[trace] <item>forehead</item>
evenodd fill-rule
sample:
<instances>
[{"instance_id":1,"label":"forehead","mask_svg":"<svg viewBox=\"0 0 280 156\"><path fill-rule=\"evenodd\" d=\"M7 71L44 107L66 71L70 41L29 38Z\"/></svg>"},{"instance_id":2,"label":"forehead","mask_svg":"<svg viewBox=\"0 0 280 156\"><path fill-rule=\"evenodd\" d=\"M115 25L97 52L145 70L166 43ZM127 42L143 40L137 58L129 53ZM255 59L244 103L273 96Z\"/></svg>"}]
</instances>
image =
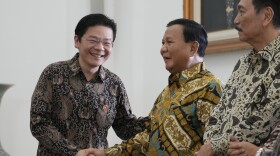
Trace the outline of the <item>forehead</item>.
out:
<instances>
[{"instance_id":1,"label":"forehead","mask_svg":"<svg viewBox=\"0 0 280 156\"><path fill-rule=\"evenodd\" d=\"M183 26L181 25L175 24L177 25L174 25L167 27L164 35L164 38L169 38L167 37L174 38L178 38L178 37L182 38L183 36Z\"/></svg>"},{"instance_id":2,"label":"forehead","mask_svg":"<svg viewBox=\"0 0 280 156\"><path fill-rule=\"evenodd\" d=\"M113 35L113 30L109 27L104 26L100 25L96 25L98 26L94 26L88 27L88 28L84 35L85 36L93 36L101 38L112 39Z\"/></svg>"},{"instance_id":3,"label":"forehead","mask_svg":"<svg viewBox=\"0 0 280 156\"><path fill-rule=\"evenodd\" d=\"M244 8L249 9L253 7L254 7L252 1L253 0L240 0L238 4L238 8Z\"/></svg>"}]
</instances>

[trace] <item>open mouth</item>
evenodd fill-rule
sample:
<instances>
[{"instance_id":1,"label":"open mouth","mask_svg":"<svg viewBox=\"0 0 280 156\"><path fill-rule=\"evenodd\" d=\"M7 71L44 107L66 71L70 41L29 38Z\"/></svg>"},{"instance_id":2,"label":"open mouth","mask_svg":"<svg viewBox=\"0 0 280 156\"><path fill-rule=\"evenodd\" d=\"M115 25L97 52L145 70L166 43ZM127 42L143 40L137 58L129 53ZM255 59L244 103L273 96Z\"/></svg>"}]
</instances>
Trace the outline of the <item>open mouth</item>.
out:
<instances>
[{"instance_id":1,"label":"open mouth","mask_svg":"<svg viewBox=\"0 0 280 156\"><path fill-rule=\"evenodd\" d=\"M89 54L97 58L101 58L105 56L100 54L95 53L91 53Z\"/></svg>"},{"instance_id":2,"label":"open mouth","mask_svg":"<svg viewBox=\"0 0 280 156\"><path fill-rule=\"evenodd\" d=\"M163 57L164 61L169 60L171 58L164 56Z\"/></svg>"}]
</instances>

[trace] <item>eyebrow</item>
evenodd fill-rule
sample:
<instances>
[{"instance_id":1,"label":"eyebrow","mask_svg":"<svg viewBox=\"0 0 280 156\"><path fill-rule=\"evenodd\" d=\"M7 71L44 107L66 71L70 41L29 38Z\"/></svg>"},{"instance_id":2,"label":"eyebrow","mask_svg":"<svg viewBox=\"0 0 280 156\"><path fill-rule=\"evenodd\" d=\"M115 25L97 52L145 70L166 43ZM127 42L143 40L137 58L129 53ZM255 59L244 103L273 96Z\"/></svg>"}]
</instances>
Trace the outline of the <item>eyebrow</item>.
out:
<instances>
[{"instance_id":1,"label":"eyebrow","mask_svg":"<svg viewBox=\"0 0 280 156\"><path fill-rule=\"evenodd\" d=\"M241 5L238 5L237 8L238 10L245 9L245 7Z\"/></svg>"},{"instance_id":2,"label":"eyebrow","mask_svg":"<svg viewBox=\"0 0 280 156\"><path fill-rule=\"evenodd\" d=\"M92 35L87 38L91 39L100 39L99 37ZM112 38L103 38L105 39L101 39L103 40L112 40Z\"/></svg>"},{"instance_id":3,"label":"eyebrow","mask_svg":"<svg viewBox=\"0 0 280 156\"><path fill-rule=\"evenodd\" d=\"M173 37L167 36L164 38L163 37L163 41L165 39L166 40L173 39Z\"/></svg>"}]
</instances>

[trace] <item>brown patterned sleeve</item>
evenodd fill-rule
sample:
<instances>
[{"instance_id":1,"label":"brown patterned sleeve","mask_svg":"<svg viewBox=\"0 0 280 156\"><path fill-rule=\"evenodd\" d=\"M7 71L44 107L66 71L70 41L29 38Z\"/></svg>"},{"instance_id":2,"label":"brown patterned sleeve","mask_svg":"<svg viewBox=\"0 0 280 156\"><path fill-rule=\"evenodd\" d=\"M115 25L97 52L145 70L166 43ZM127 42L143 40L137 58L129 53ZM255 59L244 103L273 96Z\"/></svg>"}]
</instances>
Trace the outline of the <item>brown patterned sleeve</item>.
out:
<instances>
[{"instance_id":1,"label":"brown patterned sleeve","mask_svg":"<svg viewBox=\"0 0 280 156\"><path fill-rule=\"evenodd\" d=\"M49 149L54 153L70 155L74 155L79 150L75 146L69 143L61 134L56 127L52 125L51 115L52 95L52 73L53 71L50 65L42 72L33 94L31 102L30 119L30 126L32 135L39 141L39 146L43 146L48 149Z\"/></svg>"},{"instance_id":2,"label":"brown patterned sleeve","mask_svg":"<svg viewBox=\"0 0 280 156\"><path fill-rule=\"evenodd\" d=\"M131 108L126 91L124 86L122 82L120 81L119 93L118 100L117 113L116 117L112 126L114 130L118 136L119 137L124 140L126 140L134 136L138 133L144 131L145 127L145 121L149 120L148 119L148 117L141 117L137 118L134 114L132 114Z\"/></svg>"}]
</instances>

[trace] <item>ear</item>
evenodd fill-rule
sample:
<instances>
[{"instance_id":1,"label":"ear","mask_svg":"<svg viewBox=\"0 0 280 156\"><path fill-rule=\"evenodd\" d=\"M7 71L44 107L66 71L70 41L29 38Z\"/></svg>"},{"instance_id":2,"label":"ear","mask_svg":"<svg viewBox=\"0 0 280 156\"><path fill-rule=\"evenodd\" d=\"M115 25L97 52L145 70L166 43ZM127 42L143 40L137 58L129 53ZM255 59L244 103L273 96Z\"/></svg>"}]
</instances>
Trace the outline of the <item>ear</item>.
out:
<instances>
[{"instance_id":1,"label":"ear","mask_svg":"<svg viewBox=\"0 0 280 156\"><path fill-rule=\"evenodd\" d=\"M191 44L191 48L190 52L191 56L192 56L196 55L198 51L199 43L197 41L193 41Z\"/></svg>"},{"instance_id":2,"label":"ear","mask_svg":"<svg viewBox=\"0 0 280 156\"><path fill-rule=\"evenodd\" d=\"M263 26L267 26L270 22L271 24L274 14L274 12L272 8L271 7L267 7L262 10L264 15L264 16Z\"/></svg>"},{"instance_id":3,"label":"ear","mask_svg":"<svg viewBox=\"0 0 280 156\"><path fill-rule=\"evenodd\" d=\"M74 44L75 48L78 48L80 43L79 39L77 35L75 35L74 38Z\"/></svg>"}]
</instances>

